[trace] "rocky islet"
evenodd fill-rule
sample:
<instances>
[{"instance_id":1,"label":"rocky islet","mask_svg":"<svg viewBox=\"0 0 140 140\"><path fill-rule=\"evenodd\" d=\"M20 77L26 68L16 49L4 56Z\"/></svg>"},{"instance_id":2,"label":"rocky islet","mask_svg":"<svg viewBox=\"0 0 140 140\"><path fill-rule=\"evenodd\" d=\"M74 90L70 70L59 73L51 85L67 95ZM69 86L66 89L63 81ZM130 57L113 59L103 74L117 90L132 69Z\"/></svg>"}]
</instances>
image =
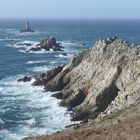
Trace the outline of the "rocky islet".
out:
<instances>
[{"instance_id":1,"label":"rocky islet","mask_svg":"<svg viewBox=\"0 0 140 140\"><path fill-rule=\"evenodd\" d=\"M57 41L55 37L48 37L48 38L41 40L36 46L31 48L28 50L26 51L29 52L34 52L39 51L43 49L47 51L51 50L56 51L63 51L63 47L64 48L61 44L62 43L57 43Z\"/></svg>"}]
</instances>

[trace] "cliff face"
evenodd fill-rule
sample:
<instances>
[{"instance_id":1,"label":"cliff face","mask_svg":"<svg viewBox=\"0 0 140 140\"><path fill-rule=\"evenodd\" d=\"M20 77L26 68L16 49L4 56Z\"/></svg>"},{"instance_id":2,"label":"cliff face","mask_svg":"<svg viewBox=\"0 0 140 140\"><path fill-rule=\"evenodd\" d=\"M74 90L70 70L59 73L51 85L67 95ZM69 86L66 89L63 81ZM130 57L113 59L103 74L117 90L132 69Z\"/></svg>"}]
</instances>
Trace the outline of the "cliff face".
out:
<instances>
[{"instance_id":1,"label":"cliff face","mask_svg":"<svg viewBox=\"0 0 140 140\"><path fill-rule=\"evenodd\" d=\"M44 136L35 138L36 139L55 139L75 139L80 140L84 138L85 140L89 135L88 139L117 139L139 139L140 130L138 125L140 121L139 116L140 118L140 45L130 45L125 41L116 38L112 38L107 40L101 40L97 41L93 47L82 52L78 54L73 57L68 65L58 67L41 74L34 76L35 80L36 81L32 84L36 86L43 85L46 91L60 91L52 96L62 99L60 103L61 106L65 106L72 110L73 109L72 120L83 120L89 123L86 123L77 130L71 130L72 127L69 127L70 131L66 130L64 132L53 134L49 136ZM31 77L25 77L19 81L23 81L27 79L31 79ZM119 123L118 125L108 126L113 123ZM121 123L124 119L128 119L127 121ZM26 138L30 140L34 138ZM75 125L74 128L78 126L80 125ZM138 118L136 119L130 119L131 118ZM100 129L94 129L98 127Z\"/></svg>"},{"instance_id":2,"label":"cliff face","mask_svg":"<svg viewBox=\"0 0 140 140\"><path fill-rule=\"evenodd\" d=\"M78 54L73 57L68 65L60 67L54 69L49 72L39 75L35 76L36 80L33 85L44 85L45 91L62 91L54 96L56 96L62 99L60 105L65 106L73 110L72 120L82 120L91 118L92 120L98 116L102 117L103 116L108 115L131 105L132 104L137 104L140 100L140 46L136 46L130 45L125 41L115 38L105 40L101 40L97 41L93 47L82 52Z\"/></svg>"}]
</instances>

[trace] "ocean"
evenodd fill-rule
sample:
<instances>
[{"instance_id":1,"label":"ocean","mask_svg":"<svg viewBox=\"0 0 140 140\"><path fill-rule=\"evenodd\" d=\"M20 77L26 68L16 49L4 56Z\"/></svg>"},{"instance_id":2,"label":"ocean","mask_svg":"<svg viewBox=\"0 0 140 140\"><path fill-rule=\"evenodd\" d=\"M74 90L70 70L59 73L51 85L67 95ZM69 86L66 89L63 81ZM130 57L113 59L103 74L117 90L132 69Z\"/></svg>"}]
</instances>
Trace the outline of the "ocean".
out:
<instances>
[{"instance_id":1,"label":"ocean","mask_svg":"<svg viewBox=\"0 0 140 140\"><path fill-rule=\"evenodd\" d=\"M26 20L8 19L1 19L0 22L0 140L19 140L24 137L40 135L45 134L49 134L58 131L62 130L68 125L75 123L70 121L70 112L65 108L57 106L60 101L50 96L54 93L48 92L44 92L43 87L33 87L30 82L25 83L21 83L17 82L18 79L23 77L27 75L31 75L46 71L54 67L65 64L69 62L71 56L83 50L92 46L95 42L97 40L101 38L106 38L116 36L125 40L131 43L140 44L140 20L56 20L34 19L30 20L31 28L36 31L33 33L19 33L20 28L24 27ZM64 51L62 52L45 51L33 52L25 52L32 47L33 47L42 39L49 37L50 36L54 36L64 47ZM20 45L22 43L31 43L33 46L28 46ZM67 53L67 56L63 55L63 53Z\"/></svg>"}]
</instances>

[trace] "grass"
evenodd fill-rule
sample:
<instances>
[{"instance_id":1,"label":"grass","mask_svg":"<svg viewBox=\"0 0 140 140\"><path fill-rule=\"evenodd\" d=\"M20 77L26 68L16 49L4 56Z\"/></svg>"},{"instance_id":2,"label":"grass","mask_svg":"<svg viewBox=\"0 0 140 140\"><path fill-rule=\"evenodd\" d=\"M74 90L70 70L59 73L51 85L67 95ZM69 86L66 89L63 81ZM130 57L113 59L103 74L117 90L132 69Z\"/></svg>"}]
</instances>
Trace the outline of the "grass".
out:
<instances>
[{"instance_id":1,"label":"grass","mask_svg":"<svg viewBox=\"0 0 140 140\"><path fill-rule=\"evenodd\" d=\"M118 123L122 121L127 119L136 117L140 116L140 103L139 103L135 105L132 105L129 107L114 113L110 115L104 117L99 120L97 119L89 122L88 125L88 126L93 127L99 127L109 125L116 123Z\"/></svg>"}]
</instances>

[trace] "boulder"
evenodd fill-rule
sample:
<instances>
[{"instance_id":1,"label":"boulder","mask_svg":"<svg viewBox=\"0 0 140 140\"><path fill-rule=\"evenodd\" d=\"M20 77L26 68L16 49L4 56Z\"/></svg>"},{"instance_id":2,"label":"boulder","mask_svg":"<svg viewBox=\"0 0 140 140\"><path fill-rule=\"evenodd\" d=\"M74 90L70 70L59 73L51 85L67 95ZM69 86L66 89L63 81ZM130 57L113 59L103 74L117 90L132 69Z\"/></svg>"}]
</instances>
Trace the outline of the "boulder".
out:
<instances>
[{"instance_id":1,"label":"boulder","mask_svg":"<svg viewBox=\"0 0 140 140\"><path fill-rule=\"evenodd\" d=\"M33 51L39 51L43 49L47 51L49 50L58 51L62 51L63 47L64 48L61 44L56 42L56 38L54 37L50 37L46 39L40 41L40 43L36 45L36 47L29 49L28 52Z\"/></svg>"},{"instance_id":2,"label":"boulder","mask_svg":"<svg viewBox=\"0 0 140 140\"><path fill-rule=\"evenodd\" d=\"M30 77L26 76L22 78L17 80L19 82L30 82L32 79L31 75Z\"/></svg>"}]
</instances>

